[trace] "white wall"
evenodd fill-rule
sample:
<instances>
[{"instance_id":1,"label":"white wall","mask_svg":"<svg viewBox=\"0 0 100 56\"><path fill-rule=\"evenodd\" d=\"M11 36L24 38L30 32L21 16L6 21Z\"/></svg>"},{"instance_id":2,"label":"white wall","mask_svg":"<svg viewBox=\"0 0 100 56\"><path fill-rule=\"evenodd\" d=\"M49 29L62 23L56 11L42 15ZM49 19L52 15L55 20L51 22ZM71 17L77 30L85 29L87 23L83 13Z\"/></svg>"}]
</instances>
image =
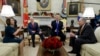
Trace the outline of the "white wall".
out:
<instances>
[{"instance_id":1,"label":"white wall","mask_svg":"<svg viewBox=\"0 0 100 56\"><path fill-rule=\"evenodd\" d=\"M51 12L60 12L61 8L61 5L63 0L51 0ZM36 12L37 12L37 4L36 0L28 0L28 8L29 12L33 12L31 13Z\"/></svg>"},{"instance_id":2,"label":"white wall","mask_svg":"<svg viewBox=\"0 0 100 56\"><path fill-rule=\"evenodd\" d=\"M58 13L62 12L61 11L61 7L62 9L61 5L62 7L62 1L64 0L51 0L51 12ZM37 4L36 0L28 0L28 9L29 13L32 12L30 13L37 12ZM90 4L85 4L85 7L90 6L92 6L93 7L96 14L97 14L99 9L100 9L100 5ZM70 21L73 19L75 21L75 25L77 25L77 17L68 17L67 21L68 23L68 25L70 25ZM17 17L13 17L17 20L18 24L18 25L22 24L23 21L21 16L15 16ZM84 2L96 3L100 3L100 0L84 0ZM23 11L23 0L20 0L21 4L21 15ZM3 17L1 17L4 22L5 22L5 18ZM0 29L2 29L3 31L4 27L3 26L3 29L0 25Z\"/></svg>"}]
</instances>

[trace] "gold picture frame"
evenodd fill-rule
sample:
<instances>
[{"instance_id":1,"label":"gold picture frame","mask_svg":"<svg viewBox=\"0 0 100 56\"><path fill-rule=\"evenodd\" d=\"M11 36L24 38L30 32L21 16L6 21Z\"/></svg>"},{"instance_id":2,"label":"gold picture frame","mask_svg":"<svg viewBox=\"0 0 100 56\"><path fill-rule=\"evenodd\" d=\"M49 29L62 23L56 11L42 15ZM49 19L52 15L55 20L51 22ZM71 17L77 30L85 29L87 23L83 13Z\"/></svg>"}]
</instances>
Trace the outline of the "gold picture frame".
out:
<instances>
[{"instance_id":1,"label":"gold picture frame","mask_svg":"<svg viewBox=\"0 0 100 56\"><path fill-rule=\"evenodd\" d=\"M71 2L67 4L69 5L68 6L67 9L68 7L67 11L67 15L70 16L78 16L78 14L80 11L80 3Z\"/></svg>"},{"instance_id":2,"label":"gold picture frame","mask_svg":"<svg viewBox=\"0 0 100 56\"><path fill-rule=\"evenodd\" d=\"M15 14L15 15L20 16L21 14L20 4L20 0L7 0L7 4L12 6L13 10Z\"/></svg>"},{"instance_id":3,"label":"gold picture frame","mask_svg":"<svg viewBox=\"0 0 100 56\"><path fill-rule=\"evenodd\" d=\"M2 5L2 0L0 0L0 11L1 13Z\"/></svg>"},{"instance_id":4,"label":"gold picture frame","mask_svg":"<svg viewBox=\"0 0 100 56\"><path fill-rule=\"evenodd\" d=\"M51 0L40 0L40 2L37 2L37 10L40 11L50 11L51 9Z\"/></svg>"}]
</instances>

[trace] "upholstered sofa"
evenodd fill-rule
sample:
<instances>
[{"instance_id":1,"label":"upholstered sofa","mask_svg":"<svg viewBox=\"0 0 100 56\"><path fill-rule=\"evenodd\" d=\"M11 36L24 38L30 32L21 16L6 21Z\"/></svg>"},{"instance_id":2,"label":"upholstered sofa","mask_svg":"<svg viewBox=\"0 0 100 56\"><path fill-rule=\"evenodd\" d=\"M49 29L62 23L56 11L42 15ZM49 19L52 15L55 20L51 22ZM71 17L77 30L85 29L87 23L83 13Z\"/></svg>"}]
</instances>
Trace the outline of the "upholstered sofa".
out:
<instances>
[{"instance_id":1,"label":"upholstered sofa","mask_svg":"<svg viewBox=\"0 0 100 56\"><path fill-rule=\"evenodd\" d=\"M82 45L81 54L81 56L100 56L100 27L97 27L95 31L96 32L94 32L98 42L94 44L86 44Z\"/></svg>"},{"instance_id":2,"label":"upholstered sofa","mask_svg":"<svg viewBox=\"0 0 100 56\"><path fill-rule=\"evenodd\" d=\"M2 42L2 37L0 36L0 56L18 56L18 47L19 45L17 43L4 43ZM0 34L1 35L1 34Z\"/></svg>"},{"instance_id":3,"label":"upholstered sofa","mask_svg":"<svg viewBox=\"0 0 100 56\"><path fill-rule=\"evenodd\" d=\"M0 41L0 56L18 56L18 44L16 43L1 43Z\"/></svg>"}]
</instances>

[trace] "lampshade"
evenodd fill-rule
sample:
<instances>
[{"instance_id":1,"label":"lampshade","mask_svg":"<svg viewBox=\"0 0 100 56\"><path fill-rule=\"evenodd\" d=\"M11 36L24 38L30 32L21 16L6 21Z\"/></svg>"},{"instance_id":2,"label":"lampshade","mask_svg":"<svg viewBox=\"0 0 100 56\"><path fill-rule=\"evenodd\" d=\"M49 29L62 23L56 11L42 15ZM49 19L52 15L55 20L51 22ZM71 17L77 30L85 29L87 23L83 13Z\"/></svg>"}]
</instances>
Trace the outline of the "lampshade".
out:
<instances>
[{"instance_id":1,"label":"lampshade","mask_svg":"<svg viewBox=\"0 0 100 56\"><path fill-rule=\"evenodd\" d=\"M95 17L95 13L94 12L93 7L86 7L83 13L83 17Z\"/></svg>"},{"instance_id":2,"label":"lampshade","mask_svg":"<svg viewBox=\"0 0 100 56\"><path fill-rule=\"evenodd\" d=\"M80 0L71 0L71 2L78 2Z\"/></svg>"},{"instance_id":3,"label":"lampshade","mask_svg":"<svg viewBox=\"0 0 100 56\"><path fill-rule=\"evenodd\" d=\"M80 12L79 14L78 12L78 16L81 17L84 15Z\"/></svg>"},{"instance_id":4,"label":"lampshade","mask_svg":"<svg viewBox=\"0 0 100 56\"><path fill-rule=\"evenodd\" d=\"M3 5L0 15L2 16L9 17L15 16L14 12L11 6L9 5Z\"/></svg>"}]
</instances>

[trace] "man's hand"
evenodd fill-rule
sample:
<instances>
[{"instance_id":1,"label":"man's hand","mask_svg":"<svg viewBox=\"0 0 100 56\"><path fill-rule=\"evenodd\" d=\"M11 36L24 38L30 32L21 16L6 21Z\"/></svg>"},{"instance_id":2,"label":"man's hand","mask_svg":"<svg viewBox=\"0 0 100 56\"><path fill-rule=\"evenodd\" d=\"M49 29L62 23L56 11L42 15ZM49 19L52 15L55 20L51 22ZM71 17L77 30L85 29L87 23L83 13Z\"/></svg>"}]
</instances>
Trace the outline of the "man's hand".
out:
<instances>
[{"instance_id":1,"label":"man's hand","mask_svg":"<svg viewBox=\"0 0 100 56\"><path fill-rule=\"evenodd\" d=\"M39 34L42 34L42 31L40 31Z\"/></svg>"},{"instance_id":2,"label":"man's hand","mask_svg":"<svg viewBox=\"0 0 100 56\"><path fill-rule=\"evenodd\" d=\"M32 31L34 33L37 31Z\"/></svg>"},{"instance_id":3,"label":"man's hand","mask_svg":"<svg viewBox=\"0 0 100 56\"><path fill-rule=\"evenodd\" d=\"M75 34L71 32L70 33L70 37L75 37Z\"/></svg>"},{"instance_id":4,"label":"man's hand","mask_svg":"<svg viewBox=\"0 0 100 56\"><path fill-rule=\"evenodd\" d=\"M99 24L96 24L96 26L99 26Z\"/></svg>"},{"instance_id":5,"label":"man's hand","mask_svg":"<svg viewBox=\"0 0 100 56\"><path fill-rule=\"evenodd\" d=\"M55 32L57 32L57 29L55 29Z\"/></svg>"}]
</instances>

